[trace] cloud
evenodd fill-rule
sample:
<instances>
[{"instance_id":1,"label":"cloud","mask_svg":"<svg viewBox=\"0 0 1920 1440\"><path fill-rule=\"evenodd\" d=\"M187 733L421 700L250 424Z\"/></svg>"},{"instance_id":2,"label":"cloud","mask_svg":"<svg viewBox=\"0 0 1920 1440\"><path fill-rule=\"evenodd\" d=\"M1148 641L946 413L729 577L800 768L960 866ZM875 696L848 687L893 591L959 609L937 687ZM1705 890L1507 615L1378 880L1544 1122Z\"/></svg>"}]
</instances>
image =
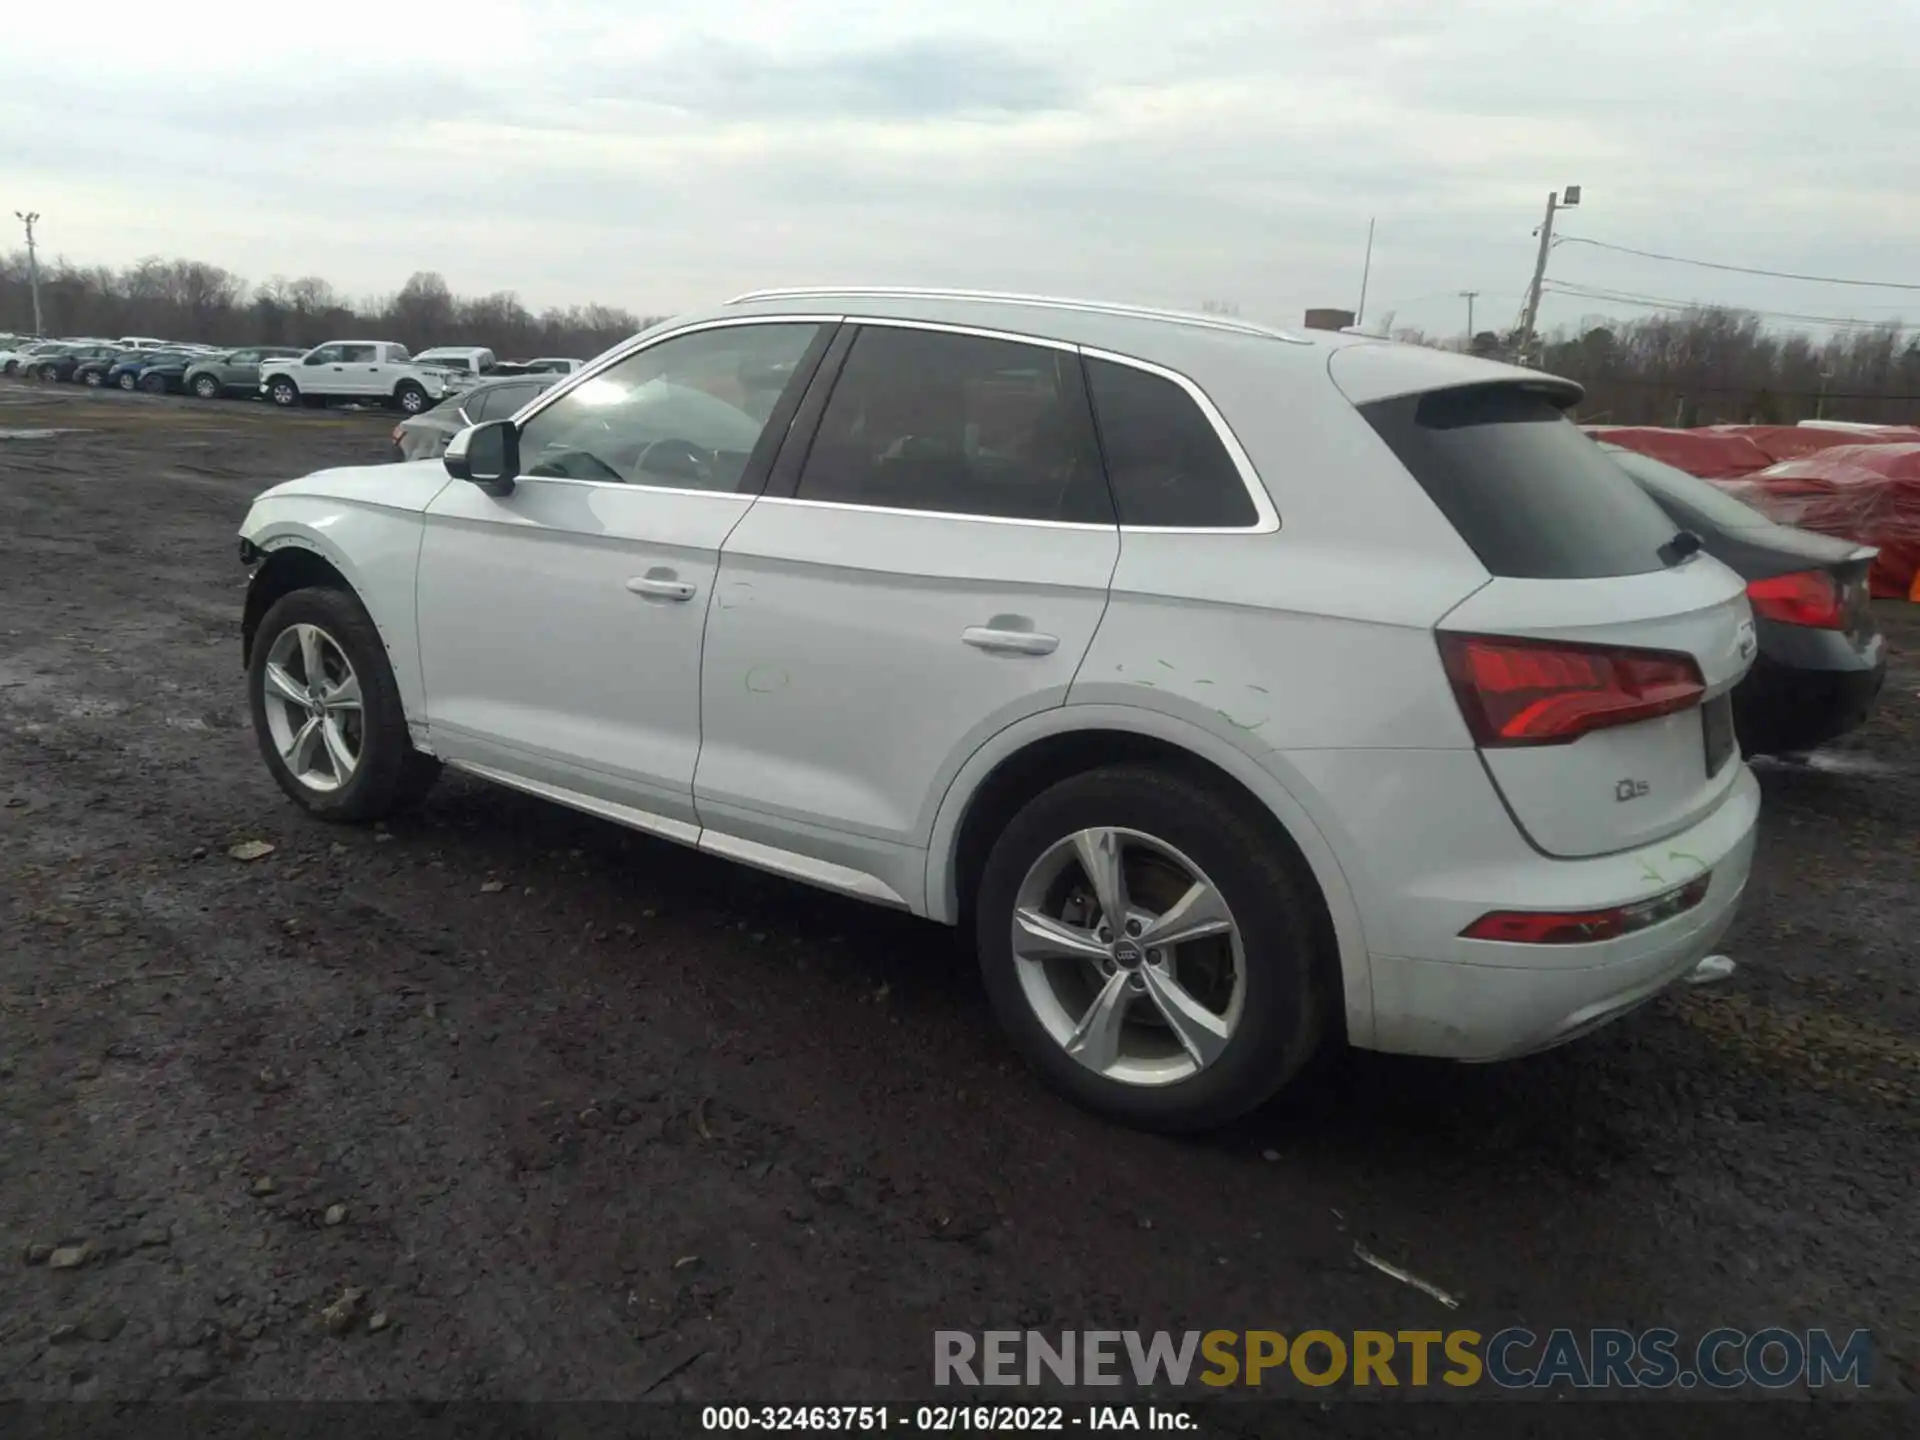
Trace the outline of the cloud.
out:
<instances>
[{"instance_id":1,"label":"cloud","mask_svg":"<svg viewBox=\"0 0 1920 1440\"><path fill-rule=\"evenodd\" d=\"M1787 0L1627 0L1581 9L1527 0L1218 0L1199 8L1164 0L974 0L963 10L916 0L711 0L699 7L606 0L480 0L394 28L390 5L341 0L296 32L260 25L257 5L203 0L190 27L137 5L96 7L86 40L45 6L12 17L0 72L0 189L42 211L45 244L82 262L120 262L155 251L193 255L250 275L321 273L356 294L394 289L415 268L440 269L459 290L516 289L533 304L601 299L646 311L684 308L764 283L876 280L1046 289L1190 305L1211 297L1290 323L1306 305L1354 301L1369 217L1378 219L1369 308L1441 331L1464 323L1463 289L1480 291L1479 323L1509 321L1530 268L1544 192L1574 182L1587 191L1567 230L1648 250L1818 273L1902 278L1920 239L1920 173L1906 116L1920 17L1908 0L1858 0L1823 11L1817 33ZM1586 287L1821 314L1894 314L1900 293L1821 289L1561 247L1551 273ZM1594 302L1552 298L1547 320L1574 319Z\"/></svg>"}]
</instances>

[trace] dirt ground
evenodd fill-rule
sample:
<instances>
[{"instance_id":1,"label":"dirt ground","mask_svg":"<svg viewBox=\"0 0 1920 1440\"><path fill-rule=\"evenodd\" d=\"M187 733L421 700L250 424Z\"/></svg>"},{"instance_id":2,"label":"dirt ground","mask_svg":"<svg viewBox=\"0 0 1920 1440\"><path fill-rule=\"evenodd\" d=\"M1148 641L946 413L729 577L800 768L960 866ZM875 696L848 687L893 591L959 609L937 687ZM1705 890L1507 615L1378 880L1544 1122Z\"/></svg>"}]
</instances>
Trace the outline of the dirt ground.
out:
<instances>
[{"instance_id":1,"label":"dirt ground","mask_svg":"<svg viewBox=\"0 0 1920 1440\"><path fill-rule=\"evenodd\" d=\"M1920 910L1920 606L1881 607L1896 653L1883 709L1863 732L1808 764L1761 766L1766 803L1757 873L1729 949L1742 968L1727 986L1674 994L1568 1049L1488 1069L1353 1056L1226 1134L1177 1142L1111 1129L1043 1092L997 1038L971 964L942 929L812 892L505 791L450 777L418 814L384 828L336 829L305 820L273 787L248 730L236 631L245 584L234 533L254 492L320 465L384 460L391 417L270 413L257 406L0 386L0 1237L0 1397L660 1398L857 1401L928 1396L936 1328L1407 1328L1626 1325L1871 1328L1881 1353L1876 1389L1920 1392L1920 989L1913 962ZM1457 1313L1357 1261L1355 1241L1462 1298ZM246 840L275 847L252 863L228 855ZM81 1264L56 1269L47 1252L79 1245Z\"/></svg>"}]
</instances>

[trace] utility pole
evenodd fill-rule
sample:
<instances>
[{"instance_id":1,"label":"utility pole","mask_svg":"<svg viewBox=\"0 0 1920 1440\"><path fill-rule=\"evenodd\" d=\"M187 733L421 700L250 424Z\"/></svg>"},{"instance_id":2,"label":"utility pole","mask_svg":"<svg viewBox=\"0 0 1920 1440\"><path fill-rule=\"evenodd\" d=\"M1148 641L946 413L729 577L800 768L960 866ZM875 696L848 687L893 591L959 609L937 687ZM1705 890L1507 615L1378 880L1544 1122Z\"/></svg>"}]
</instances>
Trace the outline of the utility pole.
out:
<instances>
[{"instance_id":1,"label":"utility pole","mask_svg":"<svg viewBox=\"0 0 1920 1440\"><path fill-rule=\"evenodd\" d=\"M1363 270L1363 274L1358 305L1355 312L1354 325L1356 329L1362 328L1364 321L1364 310L1369 278L1375 226L1375 220L1370 217Z\"/></svg>"},{"instance_id":2,"label":"utility pole","mask_svg":"<svg viewBox=\"0 0 1920 1440\"><path fill-rule=\"evenodd\" d=\"M27 212L15 211L16 217L24 223L27 245L29 277L33 308L34 332L37 338L43 334L43 327L34 226L40 216L38 212Z\"/></svg>"},{"instance_id":3,"label":"utility pole","mask_svg":"<svg viewBox=\"0 0 1920 1440\"><path fill-rule=\"evenodd\" d=\"M1468 348L1471 349L1474 335L1474 302L1479 292L1471 291L1463 291L1458 293L1466 302L1467 333Z\"/></svg>"},{"instance_id":4,"label":"utility pole","mask_svg":"<svg viewBox=\"0 0 1920 1440\"><path fill-rule=\"evenodd\" d=\"M1519 340L1519 359L1524 363L1532 344L1539 308L1545 272L1551 246L1554 218L1558 208L1572 208L1580 203L1580 186L1568 186L1563 197L1557 192L1549 192L1544 220L1537 233L1540 239L1535 266L1528 291Z\"/></svg>"}]
</instances>

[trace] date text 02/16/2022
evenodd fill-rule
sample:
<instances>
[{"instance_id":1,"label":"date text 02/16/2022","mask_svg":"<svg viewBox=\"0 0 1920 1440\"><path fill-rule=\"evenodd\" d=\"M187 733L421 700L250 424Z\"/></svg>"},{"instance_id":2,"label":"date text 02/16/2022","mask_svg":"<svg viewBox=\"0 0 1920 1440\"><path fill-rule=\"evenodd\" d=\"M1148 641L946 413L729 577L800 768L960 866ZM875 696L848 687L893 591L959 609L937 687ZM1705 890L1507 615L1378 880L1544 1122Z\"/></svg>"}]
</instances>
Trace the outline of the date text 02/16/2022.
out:
<instances>
[{"instance_id":1,"label":"date text 02/16/2022","mask_svg":"<svg viewBox=\"0 0 1920 1440\"><path fill-rule=\"evenodd\" d=\"M1142 1405L922 1405L918 1406L854 1405L703 1406L700 1428L708 1432L783 1433L824 1431L921 1434L1101 1431L1189 1432L1198 1428L1195 1418L1184 1409Z\"/></svg>"}]
</instances>

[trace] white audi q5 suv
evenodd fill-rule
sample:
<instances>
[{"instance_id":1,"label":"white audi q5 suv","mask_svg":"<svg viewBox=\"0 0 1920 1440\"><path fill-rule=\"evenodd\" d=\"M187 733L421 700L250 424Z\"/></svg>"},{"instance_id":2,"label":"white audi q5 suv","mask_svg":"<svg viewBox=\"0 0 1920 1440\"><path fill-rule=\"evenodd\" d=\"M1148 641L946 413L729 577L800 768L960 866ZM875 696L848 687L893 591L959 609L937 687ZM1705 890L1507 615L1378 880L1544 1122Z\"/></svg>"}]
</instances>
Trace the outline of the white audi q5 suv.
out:
<instances>
[{"instance_id":1,"label":"white audi q5 suv","mask_svg":"<svg viewBox=\"0 0 1920 1440\"><path fill-rule=\"evenodd\" d=\"M970 930L991 999L1014 1043L1050 1082L1091 1108L1154 1129L1211 1126L1261 1102L1327 1042L1480 1061L1546 1048L1631 1009L1691 970L1728 927L1748 878L1759 792L1733 741L1728 698L1755 649L1744 590L1565 417L1579 389L1547 375L1360 336L1286 333L1230 319L1034 297L875 289L764 292L648 330L503 419L462 431L441 460L323 471L262 493L241 532L253 576L243 623L252 711L265 761L286 793L316 817L363 822L418 797L444 765L709 852Z\"/></svg>"}]
</instances>

